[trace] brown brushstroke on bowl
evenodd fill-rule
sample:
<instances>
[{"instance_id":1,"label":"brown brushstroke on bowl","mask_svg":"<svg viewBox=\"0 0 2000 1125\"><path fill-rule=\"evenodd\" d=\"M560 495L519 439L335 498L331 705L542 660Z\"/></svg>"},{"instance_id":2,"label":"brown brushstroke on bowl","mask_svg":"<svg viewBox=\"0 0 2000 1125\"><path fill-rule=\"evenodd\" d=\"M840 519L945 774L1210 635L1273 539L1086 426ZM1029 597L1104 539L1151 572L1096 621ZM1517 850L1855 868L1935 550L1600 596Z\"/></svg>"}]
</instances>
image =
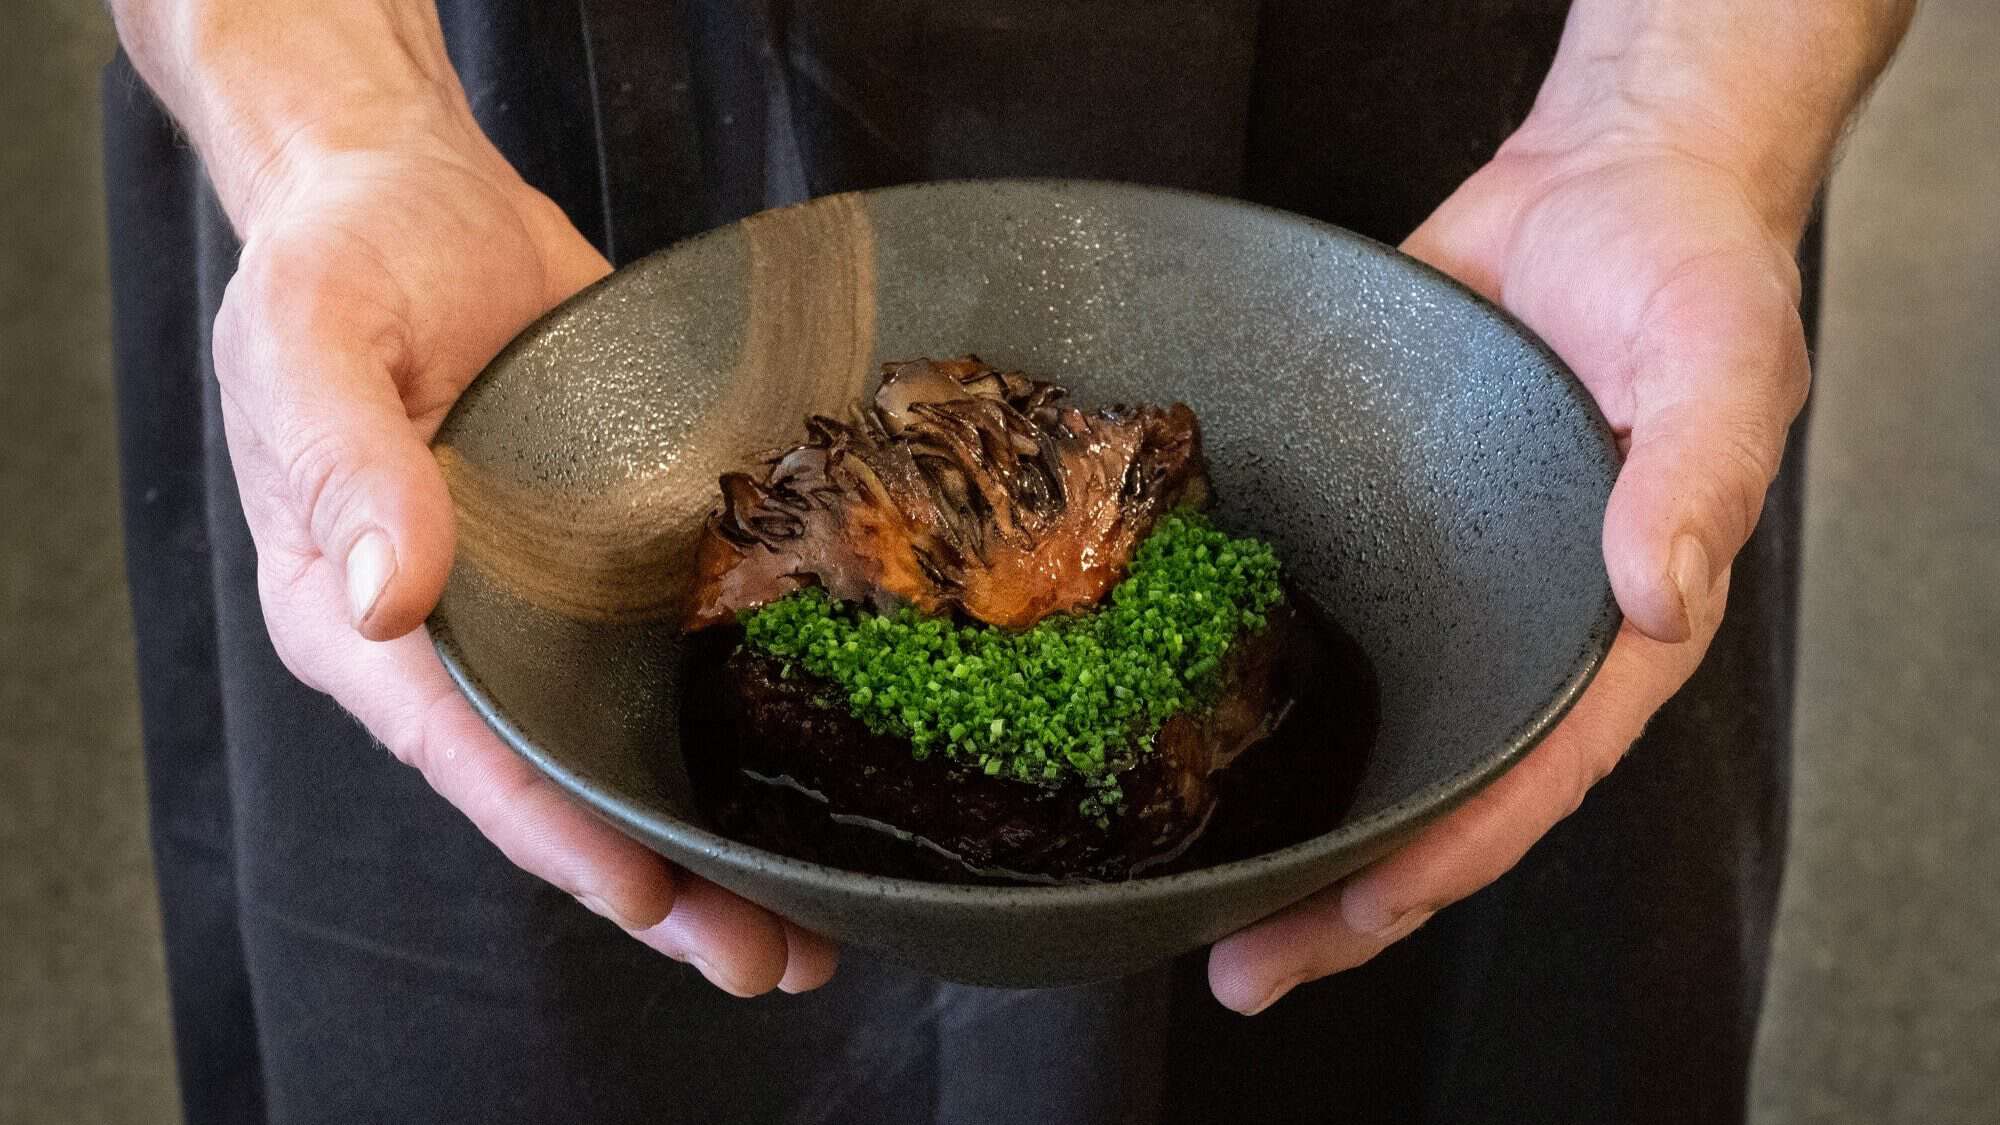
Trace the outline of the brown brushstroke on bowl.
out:
<instances>
[{"instance_id":1,"label":"brown brushstroke on bowl","mask_svg":"<svg viewBox=\"0 0 2000 1125\"><path fill-rule=\"evenodd\" d=\"M773 444L770 419L847 414L873 374L875 262L872 228L857 195L847 195L757 215L742 223L749 314L738 359L722 395L703 412L701 453L604 489L566 492L521 485L482 469L446 438L433 448L458 512L458 551L522 601L583 621L674 621L683 614L700 528L712 504L715 478L732 466L725 453Z\"/></svg>"}]
</instances>

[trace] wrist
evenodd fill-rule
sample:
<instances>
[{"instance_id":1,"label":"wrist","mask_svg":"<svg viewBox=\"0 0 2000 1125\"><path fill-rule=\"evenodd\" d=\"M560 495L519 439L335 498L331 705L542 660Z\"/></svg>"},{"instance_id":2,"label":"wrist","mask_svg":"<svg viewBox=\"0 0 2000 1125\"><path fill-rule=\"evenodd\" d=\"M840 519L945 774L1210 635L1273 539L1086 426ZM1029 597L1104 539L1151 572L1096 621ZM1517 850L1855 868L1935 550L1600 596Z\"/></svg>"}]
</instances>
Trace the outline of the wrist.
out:
<instances>
[{"instance_id":1,"label":"wrist","mask_svg":"<svg viewBox=\"0 0 2000 1125\"><path fill-rule=\"evenodd\" d=\"M430 152L482 157L491 150L475 123L447 56L432 4L425 2L346 3L289 10L219 0L176 5L120 0L115 5L121 37L138 69L183 129L202 162L233 225L247 239L317 167L356 152L422 145Z\"/></svg>"},{"instance_id":2,"label":"wrist","mask_svg":"<svg viewBox=\"0 0 2000 1125\"><path fill-rule=\"evenodd\" d=\"M1539 106L1501 148L1500 156L1551 159L1559 169L1582 171L1617 163L1664 159L1699 165L1729 183L1772 237L1791 246L1801 237L1830 158L1833 136L1821 144L1772 123L1738 114L1721 115L1699 106L1607 104L1582 113L1554 111Z\"/></svg>"},{"instance_id":3,"label":"wrist","mask_svg":"<svg viewBox=\"0 0 2000 1125\"><path fill-rule=\"evenodd\" d=\"M1893 51L1914 5L1906 0L1767 0L1755 4L1728 0L1651 4L1615 0L1577 0L1558 55L1531 114L1507 147L1515 153L1617 158L1657 153L1699 162L1734 180L1771 233L1792 244L1801 234L1847 121Z\"/></svg>"},{"instance_id":4,"label":"wrist","mask_svg":"<svg viewBox=\"0 0 2000 1125\"><path fill-rule=\"evenodd\" d=\"M281 221L295 202L311 196L312 185L343 168L356 168L385 154L419 155L427 162L451 161L494 166L493 172L510 171L466 112L427 97L398 96L373 98L345 97L334 112L315 104L261 106L248 113L218 115L210 131L194 141L225 210L240 237L247 243Z\"/></svg>"}]
</instances>

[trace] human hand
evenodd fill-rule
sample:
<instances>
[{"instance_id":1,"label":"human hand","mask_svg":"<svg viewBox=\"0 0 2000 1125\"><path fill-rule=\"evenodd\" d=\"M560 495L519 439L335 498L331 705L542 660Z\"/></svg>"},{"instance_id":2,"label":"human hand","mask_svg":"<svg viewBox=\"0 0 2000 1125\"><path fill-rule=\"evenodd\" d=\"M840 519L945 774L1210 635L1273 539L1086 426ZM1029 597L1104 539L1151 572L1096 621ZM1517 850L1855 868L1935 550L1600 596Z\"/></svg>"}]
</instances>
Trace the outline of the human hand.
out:
<instances>
[{"instance_id":1,"label":"human hand","mask_svg":"<svg viewBox=\"0 0 2000 1125\"><path fill-rule=\"evenodd\" d=\"M1543 131L1532 122L1406 241L1404 248L1505 306L1541 335L1571 366L1602 408L1627 454L1606 512L1602 544L1611 584L1627 619L1594 682L1556 729L1514 768L1397 852L1353 877L1217 944L1210 955L1210 986L1225 1006L1256 1013L1301 982L1357 966L1422 925L1434 912L1499 878L1614 767L1654 713L1691 675L1715 634L1726 601L1730 563L1753 529L1809 382L1794 249L1805 217L1803 204L1776 204L1728 166L1670 138L1609 132L1578 142L1574 131Z\"/></svg>"},{"instance_id":2,"label":"human hand","mask_svg":"<svg viewBox=\"0 0 2000 1125\"><path fill-rule=\"evenodd\" d=\"M214 326L214 355L227 437L246 519L257 547L259 595L275 649L293 674L346 707L403 762L414 767L508 857L664 954L694 963L715 985L737 995L818 987L834 970L836 951L826 942L665 861L582 810L504 746L473 712L447 675L422 626L448 575L454 544L453 504L427 444L452 404L493 354L535 317L609 270L552 201L526 186L457 107L402 107L387 117L340 130L365 144L332 143L302 130L249 174L225 176L245 245Z\"/></svg>"},{"instance_id":3,"label":"human hand","mask_svg":"<svg viewBox=\"0 0 2000 1125\"><path fill-rule=\"evenodd\" d=\"M1499 878L1614 767L1656 710L1689 678L1713 639L1727 599L1730 563L1754 528L1809 381L1794 253L1841 130L1908 27L1915 0L1691 0L1667 6L1575 0L1550 74L1525 125L1405 243L1405 248L1513 311L1565 359L1595 398L1627 453L1606 512L1602 547L1611 584L1626 620L1595 680L1556 729L1516 766L1400 850L1362 872L1215 945L1210 958L1210 987L1227 1007L1254 1014L1301 982L1359 965L1420 926L1436 911Z\"/></svg>"}]
</instances>

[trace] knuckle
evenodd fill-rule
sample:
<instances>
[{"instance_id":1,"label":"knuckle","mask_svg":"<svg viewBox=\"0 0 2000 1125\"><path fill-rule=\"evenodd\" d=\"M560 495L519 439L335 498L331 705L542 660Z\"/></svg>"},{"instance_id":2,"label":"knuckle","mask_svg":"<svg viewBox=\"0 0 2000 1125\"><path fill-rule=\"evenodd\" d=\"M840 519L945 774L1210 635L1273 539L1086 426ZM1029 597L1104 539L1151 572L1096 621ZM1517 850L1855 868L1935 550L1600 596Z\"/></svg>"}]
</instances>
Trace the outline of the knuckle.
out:
<instances>
[{"instance_id":1,"label":"knuckle","mask_svg":"<svg viewBox=\"0 0 2000 1125\"><path fill-rule=\"evenodd\" d=\"M1732 431L1718 435L1713 449L1724 470L1711 476L1716 493L1711 499L1715 510L1723 515L1727 532L1732 542L1739 543L1747 539L1760 521L1767 491L1782 466L1784 443L1782 437L1773 439L1759 432L1749 432L1755 427L1739 426Z\"/></svg>"},{"instance_id":2,"label":"knuckle","mask_svg":"<svg viewBox=\"0 0 2000 1125\"><path fill-rule=\"evenodd\" d=\"M1796 308L1804 295L1804 274L1795 251L1797 240L1765 232L1765 236L1754 244L1754 251L1746 257L1746 268L1752 269L1773 283L1772 288L1786 306Z\"/></svg>"},{"instance_id":3,"label":"knuckle","mask_svg":"<svg viewBox=\"0 0 2000 1125\"><path fill-rule=\"evenodd\" d=\"M1806 340L1803 319L1795 307L1787 312L1785 353L1778 368L1777 381L1781 408L1787 423L1796 418L1803 409L1809 397L1813 380L1813 370Z\"/></svg>"},{"instance_id":4,"label":"knuckle","mask_svg":"<svg viewBox=\"0 0 2000 1125\"><path fill-rule=\"evenodd\" d=\"M523 184L523 190L514 199L516 210L531 230L539 234L573 229L572 221L562 207L546 194Z\"/></svg>"},{"instance_id":5,"label":"knuckle","mask_svg":"<svg viewBox=\"0 0 2000 1125\"><path fill-rule=\"evenodd\" d=\"M279 233L246 248L225 290L214 328L219 375L226 356L230 372L244 371L253 359L274 377L285 368L307 368L316 352L366 350L386 357L398 354L407 333L407 321L397 313L396 286L378 264L313 238Z\"/></svg>"},{"instance_id":6,"label":"knuckle","mask_svg":"<svg viewBox=\"0 0 2000 1125\"><path fill-rule=\"evenodd\" d=\"M521 200L521 204L532 220L549 227L558 227L567 226L570 222L568 215L552 198L542 192L530 189Z\"/></svg>"},{"instance_id":7,"label":"knuckle","mask_svg":"<svg viewBox=\"0 0 2000 1125\"><path fill-rule=\"evenodd\" d=\"M268 610L290 611L292 600L298 596L310 578L312 558L307 554L274 545L268 548L260 546L258 550L258 576L260 589Z\"/></svg>"},{"instance_id":8,"label":"knuckle","mask_svg":"<svg viewBox=\"0 0 2000 1125\"><path fill-rule=\"evenodd\" d=\"M447 745L446 736L440 728L443 699L439 698L423 703L400 708L376 729L370 730L384 749L399 763L417 771L435 791L450 798L438 769L438 763L449 760L444 749Z\"/></svg>"},{"instance_id":9,"label":"knuckle","mask_svg":"<svg viewBox=\"0 0 2000 1125\"><path fill-rule=\"evenodd\" d=\"M1803 320L1795 303L1779 297L1762 315L1764 340L1747 375L1764 399L1762 406L1782 433L1803 407L1812 381Z\"/></svg>"},{"instance_id":10,"label":"knuckle","mask_svg":"<svg viewBox=\"0 0 2000 1125\"><path fill-rule=\"evenodd\" d=\"M278 440L287 489L297 506L297 513L315 542L328 544L347 508L359 475L347 442L330 429L307 422L288 427L294 432L282 433Z\"/></svg>"},{"instance_id":11,"label":"knuckle","mask_svg":"<svg viewBox=\"0 0 2000 1125\"><path fill-rule=\"evenodd\" d=\"M1590 714L1576 730L1576 738L1566 744L1566 768L1557 771L1560 798L1556 806L1556 822L1565 819L1579 810L1590 793L1613 773L1629 752L1643 729L1646 701L1631 691L1616 691L1603 709ZM1603 687L1614 688L1618 685L1606 683Z\"/></svg>"},{"instance_id":12,"label":"knuckle","mask_svg":"<svg viewBox=\"0 0 2000 1125\"><path fill-rule=\"evenodd\" d=\"M334 319L344 305L337 297L338 277L326 263L280 245L266 245L246 251L225 290L224 310L232 334L256 330L274 334L288 334L325 325Z\"/></svg>"},{"instance_id":13,"label":"knuckle","mask_svg":"<svg viewBox=\"0 0 2000 1125\"><path fill-rule=\"evenodd\" d=\"M429 785L469 819L485 836L494 837L494 826L531 813L538 779L530 771L484 768L465 753L469 717L455 692L446 691L426 701L385 734L384 744L398 761L419 771ZM499 840L503 852L518 865L524 865L517 841Z\"/></svg>"},{"instance_id":14,"label":"knuckle","mask_svg":"<svg viewBox=\"0 0 2000 1125\"><path fill-rule=\"evenodd\" d=\"M1608 778L1623 758L1625 751L1621 749L1618 753L1585 755L1574 772L1569 792L1563 803L1559 819L1565 819L1574 814L1581 808L1591 791Z\"/></svg>"},{"instance_id":15,"label":"knuckle","mask_svg":"<svg viewBox=\"0 0 2000 1125\"><path fill-rule=\"evenodd\" d=\"M1554 822L1559 822L1575 814L1581 807L1595 783L1591 771L1581 768L1573 773L1560 801L1556 807Z\"/></svg>"},{"instance_id":16,"label":"knuckle","mask_svg":"<svg viewBox=\"0 0 2000 1125\"><path fill-rule=\"evenodd\" d=\"M1713 448L1726 472L1722 475L1750 490L1758 492L1772 480L1781 467L1785 440L1783 433L1773 433L1771 428L1763 418L1745 417L1724 425L1714 436Z\"/></svg>"},{"instance_id":17,"label":"knuckle","mask_svg":"<svg viewBox=\"0 0 2000 1125\"><path fill-rule=\"evenodd\" d=\"M257 577L260 604L266 623L266 630L274 650L281 663L292 676L317 692L325 689L318 670L323 663L324 655L298 627L296 603L309 577L310 562L308 558L284 549L259 547Z\"/></svg>"},{"instance_id":18,"label":"knuckle","mask_svg":"<svg viewBox=\"0 0 2000 1125\"><path fill-rule=\"evenodd\" d=\"M1772 260L1761 272L1763 285L1744 288L1753 295L1748 312L1752 325L1761 326L1761 347L1757 348L1758 360L1750 373L1771 396L1771 407L1782 429L1802 408L1812 379L1801 310L1801 273L1791 254L1774 250Z\"/></svg>"}]
</instances>

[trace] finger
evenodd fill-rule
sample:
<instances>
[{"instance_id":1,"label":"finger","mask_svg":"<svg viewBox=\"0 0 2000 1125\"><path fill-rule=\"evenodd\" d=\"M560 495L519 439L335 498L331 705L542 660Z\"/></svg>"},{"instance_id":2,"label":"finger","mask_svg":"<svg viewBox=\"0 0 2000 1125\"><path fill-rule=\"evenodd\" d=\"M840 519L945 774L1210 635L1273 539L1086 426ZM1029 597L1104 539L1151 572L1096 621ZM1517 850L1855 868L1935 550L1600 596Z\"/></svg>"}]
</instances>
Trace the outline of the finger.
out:
<instances>
[{"instance_id":1,"label":"finger","mask_svg":"<svg viewBox=\"0 0 2000 1125\"><path fill-rule=\"evenodd\" d=\"M1394 854L1348 880L1216 944L1210 958L1210 986L1221 1003L1247 1014L1262 1010L1300 983L1355 967L1424 924L1437 910L1482 888L1513 867L1536 841L1580 804L1586 792L1612 768L1642 731L1645 721L1690 675L1720 617L1712 616L1702 622L1701 644L1667 646L1629 627L1622 631L1594 683L1570 714L1526 758Z\"/></svg>"},{"instance_id":2,"label":"finger","mask_svg":"<svg viewBox=\"0 0 2000 1125\"><path fill-rule=\"evenodd\" d=\"M1632 355L1634 410L1629 452L1612 494L1603 531L1604 554L1613 589L1628 620L1654 639L1676 642L1689 638L1721 572L1756 528L1767 488L1780 467L1789 426L1804 404L1809 379L1807 353L1793 293L1782 271L1734 259L1683 273L1657 292L1638 334L1641 348Z\"/></svg>"},{"instance_id":3,"label":"finger","mask_svg":"<svg viewBox=\"0 0 2000 1125\"><path fill-rule=\"evenodd\" d=\"M1341 895L1343 917L1359 933L1389 932L1410 915L1432 912L1481 888L1511 868L1548 830L1578 807L1589 790L1608 773L1642 732L1646 721L1691 673L1702 646L1664 645L1627 626L1620 634L1590 690L1565 719L1521 762L1407 846L1346 882Z\"/></svg>"},{"instance_id":4,"label":"finger","mask_svg":"<svg viewBox=\"0 0 2000 1125\"><path fill-rule=\"evenodd\" d=\"M1338 886L1319 892L1246 930L1218 942L1211 951L1208 970L1211 992L1222 1005L1245 1015L1257 1015L1302 983L1359 966L1427 921L1429 914L1413 916L1399 929L1383 933L1363 933L1353 930L1342 916Z\"/></svg>"},{"instance_id":5,"label":"finger","mask_svg":"<svg viewBox=\"0 0 2000 1125\"><path fill-rule=\"evenodd\" d=\"M660 923L634 935L645 944L669 956L694 965L712 984L737 997L753 997L778 987L787 974L787 934L784 926L775 916L702 878L682 873L672 911Z\"/></svg>"},{"instance_id":6,"label":"finger","mask_svg":"<svg viewBox=\"0 0 2000 1125\"><path fill-rule=\"evenodd\" d=\"M372 642L309 609L312 599L333 597L340 579L329 559L314 558L287 581L260 557L260 584L268 618L289 622L281 641L288 665L339 701L462 813L516 865L569 893L654 948L696 965L713 984L739 996L758 995L780 985L789 972L789 934L779 919L705 880L672 872L661 858L572 803L552 783L498 741L455 689L423 630L386 642ZM799 930L797 985L814 988L831 974L835 956L823 940Z\"/></svg>"},{"instance_id":7,"label":"finger","mask_svg":"<svg viewBox=\"0 0 2000 1125\"><path fill-rule=\"evenodd\" d=\"M249 254L231 282L214 332L215 365L224 396L238 419L270 453L289 509L300 521L309 544L287 544L295 550L307 547L335 563L350 626L373 640L401 636L423 621L443 588L452 555L454 528L450 496L425 443L412 425L391 371L400 359L394 317L364 303L351 281L333 282L304 268Z\"/></svg>"},{"instance_id":8,"label":"finger","mask_svg":"<svg viewBox=\"0 0 2000 1125\"><path fill-rule=\"evenodd\" d=\"M784 924L787 949L787 959L785 971L777 986L783 992L796 994L816 989L829 981L838 967L838 947L825 938L804 929L787 920Z\"/></svg>"},{"instance_id":9,"label":"finger","mask_svg":"<svg viewBox=\"0 0 2000 1125\"><path fill-rule=\"evenodd\" d=\"M666 861L579 807L550 780L502 745L454 689L432 704L416 754L427 781L514 864L571 893L583 905L631 932L648 929L666 918L675 901L676 878ZM391 643L429 646L428 636L420 632Z\"/></svg>"},{"instance_id":10,"label":"finger","mask_svg":"<svg viewBox=\"0 0 2000 1125\"><path fill-rule=\"evenodd\" d=\"M280 571L260 557L259 581L267 618L287 622L280 642L288 664L341 703L402 761L419 769L430 785L474 824L509 860L629 929L648 929L666 917L674 901L674 883L666 861L568 800L552 783L501 743L456 690L423 630L381 644L364 640L338 620L312 611L311 600L335 598L340 579L330 560L314 558L292 582L277 582Z\"/></svg>"}]
</instances>

